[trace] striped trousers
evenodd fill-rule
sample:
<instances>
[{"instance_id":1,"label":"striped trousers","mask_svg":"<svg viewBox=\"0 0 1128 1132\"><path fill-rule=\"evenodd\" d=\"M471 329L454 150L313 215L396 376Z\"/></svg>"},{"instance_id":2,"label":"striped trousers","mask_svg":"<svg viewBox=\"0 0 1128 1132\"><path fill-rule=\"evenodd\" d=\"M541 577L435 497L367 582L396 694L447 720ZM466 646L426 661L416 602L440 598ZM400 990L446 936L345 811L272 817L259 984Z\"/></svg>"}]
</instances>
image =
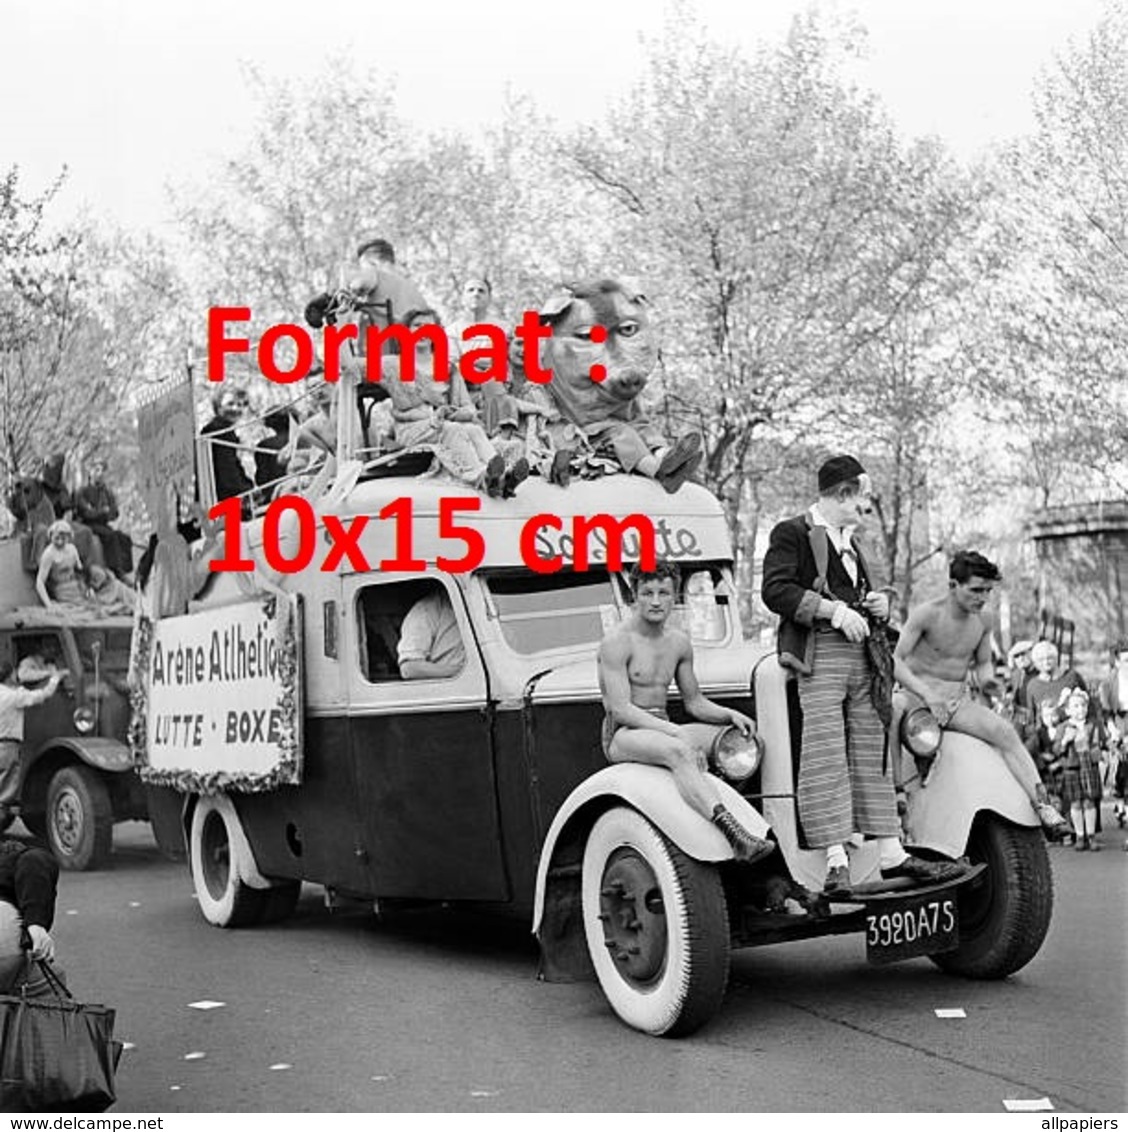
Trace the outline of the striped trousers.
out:
<instances>
[{"instance_id":1,"label":"striped trousers","mask_svg":"<svg viewBox=\"0 0 1128 1132\"><path fill-rule=\"evenodd\" d=\"M876 837L900 836L892 776L882 773L886 740L885 731L872 702L869 667L863 643L852 643L836 630L815 632L811 676L797 676L799 698L803 717L798 790L799 816L808 845L817 849L844 842L855 832Z\"/></svg>"}]
</instances>

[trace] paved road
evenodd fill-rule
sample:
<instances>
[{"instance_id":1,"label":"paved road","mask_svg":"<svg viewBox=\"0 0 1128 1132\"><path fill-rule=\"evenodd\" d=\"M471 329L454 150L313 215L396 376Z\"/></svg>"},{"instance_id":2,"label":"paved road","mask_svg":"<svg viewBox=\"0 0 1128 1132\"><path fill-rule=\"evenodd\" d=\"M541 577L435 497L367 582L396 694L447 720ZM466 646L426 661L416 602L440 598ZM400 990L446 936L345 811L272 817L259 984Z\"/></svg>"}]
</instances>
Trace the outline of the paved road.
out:
<instances>
[{"instance_id":1,"label":"paved road","mask_svg":"<svg viewBox=\"0 0 1128 1132\"><path fill-rule=\"evenodd\" d=\"M72 985L81 997L118 1008L118 1035L133 1044L120 1067L118 1111L526 1110L1003 1111L1003 1099L1049 1096L1058 1112L1128 1108L1125 1080L1128 854L1117 850L1124 836L1106 832L1107 850L1095 856L1054 848L1057 906L1050 936L1035 962L1006 983L977 984L944 976L923 959L881 969L867 966L859 937L822 940L739 953L724 1011L700 1034L681 1042L649 1039L618 1024L593 985L549 985L535 981L536 955L525 926L436 911L404 913L384 923L359 910L330 916L315 889L306 887L296 915L285 924L243 932L212 929L197 912L187 867L161 858L145 827L135 824L117 829L115 867L104 873L63 875L56 935ZM937 1019L934 1010L962 1006L966 1019ZM225 1003L207 1012L189 1006L203 999Z\"/></svg>"}]
</instances>

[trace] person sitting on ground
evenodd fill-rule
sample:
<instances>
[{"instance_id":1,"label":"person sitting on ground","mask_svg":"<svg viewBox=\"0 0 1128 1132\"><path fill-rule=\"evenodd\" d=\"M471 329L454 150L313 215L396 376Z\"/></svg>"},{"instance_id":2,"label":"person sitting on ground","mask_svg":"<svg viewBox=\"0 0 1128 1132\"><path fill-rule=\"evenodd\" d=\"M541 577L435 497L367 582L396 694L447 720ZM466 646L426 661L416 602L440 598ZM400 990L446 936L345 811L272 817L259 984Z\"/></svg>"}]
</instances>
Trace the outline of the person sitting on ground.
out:
<instances>
[{"instance_id":1,"label":"person sitting on ground","mask_svg":"<svg viewBox=\"0 0 1128 1132\"><path fill-rule=\"evenodd\" d=\"M125 578L133 571L132 545L128 536L110 525L120 516L115 494L105 482L106 463L96 458L89 465L87 482L75 494L75 511L78 517L92 532L101 544L105 566L120 578Z\"/></svg>"},{"instance_id":2,"label":"person sitting on ground","mask_svg":"<svg viewBox=\"0 0 1128 1132\"><path fill-rule=\"evenodd\" d=\"M1061 794L1064 805L1068 806L1075 837L1074 846L1079 851L1099 851L1100 846L1094 839L1097 828L1097 811L1102 795L1100 764L1101 726L1088 718L1090 698L1085 690L1076 687L1069 694L1066 704L1066 720L1056 728L1052 746L1054 760L1049 767L1061 773Z\"/></svg>"},{"instance_id":3,"label":"person sitting on ground","mask_svg":"<svg viewBox=\"0 0 1128 1132\"><path fill-rule=\"evenodd\" d=\"M437 586L415 602L406 615L401 626L398 647L399 675L405 680L450 678L458 674L465 665L466 653L454 611L445 590Z\"/></svg>"},{"instance_id":4,"label":"person sitting on ground","mask_svg":"<svg viewBox=\"0 0 1128 1132\"><path fill-rule=\"evenodd\" d=\"M0 841L0 994L17 995L32 998L50 995L51 987L34 964L36 960L52 961L55 956L55 945L50 933L54 918L59 868L51 854L43 849L3 837ZM30 951L24 950L24 931L30 943Z\"/></svg>"},{"instance_id":5,"label":"person sitting on ground","mask_svg":"<svg viewBox=\"0 0 1128 1132\"><path fill-rule=\"evenodd\" d=\"M1068 823L1051 804L1032 757L1014 727L987 706L972 699L967 683L972 669L982 690L989 691L996 684L991 652L992 619L983 609L1001 576L997 566L975 551L961 551L952 558L949 568L949 590L945 596L913 609L902 631L894 654L896 678L901 686L897 706L901 712L924 703L942 728L972 735L997 748L1010 771L1029 798L1044 828L1061 833Z\"/></svg>"},{"instance_id":6,"label":"person sitting on ground","mask_svg":"<svg viewBox=\"0 0 1128 1132\"><path fill-rule=\"evenodd\" d=\"M658 560L653 571L644 571L636 564L629 573L634 608L628 618L604 637L598 650L598 671L605 715L602 733L603 752L610 762L635 762L668 768L685 803L718 828L731 845L737 860L752 862L771 854L774 844L747 831L723 803L716 780L707 774L707 752L719 731L731 726L749 738L755 724L741 712L714 703L702 694L694 670L692 644L687 634L668 625L681 576L675 563ZM685 711L696 722L679 726L668 718L667 695L671 679L676 681Z\"/></svg>"},{"instance_id":7,"label":"person sitting on ground","mask_svg":"<svg viewBox=\"0 0 1128 1132\"><path fill-rule=\"evenodd\" d=\"M959 878L964 869L955 862L926 860L906 852L902 843L894 779L887 766L885 722L889 713L887 673L878 671L865 648L870 632L883 633L890 614L889 596L872 587L872 576L854 532L869 504L869 477L853 455L841 454L826 459L817 470L818 501L804 514L782 521L773 529L764 562L762 594L765 605L780 617L777 646L781 664L795 671L803 721L797 790L799 815L807 845L826 852L827 869L824 893L841 896L851 891L848 846L855 832L877 840L882 877L939 884ZM826 551L822 561L816 546Z\"/></svg>"},{"instance_id":8,"label":"person sitting on ground","mask_svg":"<svg viewBox=\"0 0 1128 1132\"><path fill-rule=\"evenodd\" d=\"M36 580L36 589L45 607L51 609L61 606L82 606L86 600L83 582L86 570L72 539L72 528L66 519L57 519L48 530L49 541L42 553Z\"/></svg>"}]
</instances>

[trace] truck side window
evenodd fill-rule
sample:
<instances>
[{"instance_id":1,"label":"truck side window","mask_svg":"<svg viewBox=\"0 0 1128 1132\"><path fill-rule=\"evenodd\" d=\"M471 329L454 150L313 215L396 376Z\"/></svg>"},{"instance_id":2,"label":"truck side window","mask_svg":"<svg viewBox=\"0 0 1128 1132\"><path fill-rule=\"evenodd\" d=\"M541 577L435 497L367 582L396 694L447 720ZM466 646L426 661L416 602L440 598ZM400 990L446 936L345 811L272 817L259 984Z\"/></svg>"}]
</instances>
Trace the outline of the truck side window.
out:
<instances>
[{"instance_id":1,"label":"truck side window","mask_svg":"<svg viewBox=\"0 0 1128 1132\"><path fill-rule=\"evenodd\" d=\"M364 678L373 683L405 680L450 678L458 674L466 662L465 646L447 592L435 581L422 580L368 586L359 591L357 607L358 622L359 660Z\"/></svg>"}]
</instances>

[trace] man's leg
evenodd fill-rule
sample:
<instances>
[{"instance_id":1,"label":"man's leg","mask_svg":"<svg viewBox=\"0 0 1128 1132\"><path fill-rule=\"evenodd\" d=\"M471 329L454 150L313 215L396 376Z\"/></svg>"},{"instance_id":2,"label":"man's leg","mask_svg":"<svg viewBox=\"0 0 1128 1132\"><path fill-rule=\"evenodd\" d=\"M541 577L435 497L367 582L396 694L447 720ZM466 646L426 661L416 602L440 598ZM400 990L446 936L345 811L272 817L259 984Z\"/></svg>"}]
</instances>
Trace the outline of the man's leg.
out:
<instances>
[{"instance_id":1,"label":"man's leg","mask_svg":"<svg viewBox=\"0 0 1128 1132\"><path fill-rule=\"evenodd\" d=\"M984 705L973 701L966 700L961 702L944 726L948 729L977 737L999 749L1009 769L1033 803L1037 804L1042 784L1034 760L1011 724Z\"/></svg>"},{"instance_id":2,"label":"man's leg","mask_svg":"<svg viewBox=\"0 0 1128 1132\"><path fill-rule=\"evenodd\" d=\"M774 850L774 844L747 831L723 804L715 784L706 773L706 757L704 752L687 736L676 737L648 729L619 728L606 748L608 759L613 762L636 762L665 767L671 771L680 794L689 806L717 827L732 846L737 860L750 863L770 855Z\"/></svg>"},{"instance_id":3,"label":"man's leg","mask_svg":"<svg viewBox=\"0 0 1128 1132\"><path fill-rule=\"evenodd\" d=\"M708 820L712 819L713 812L720 799L714 785L705 777L705 755L683 738L677 738L655 730L636 728L621 728L615 732L608 749L608 759L613 762L634 762L663 767L670 770L680 793L687 804Z\"/></svg>"},{"instance_id":4,"label":"man's leg","mask_svg":"<svg viewBox=\"0 0 1128 1132\"><path fill-rule=\"evenodd\" d=\"M816 638L812 674L796 678L802 717L802 740L798 781L798 808L805 838L812 847L823 848L842 845L854 831L853 812L846 758L844 703L849 666L849 643L843 638L820 633Z\"/></svg>"},{"instance_id":5,"label":"man's leg","mask_svg":"<svg viewBox=\"0 0 1128 1132\"><path fill-rule=\"evenodd\" d=\"M870 837L900 839L900 824L897 813L893 774L891 770L882 771L886 752L886 734L882 723L873 704L868 665L863 654L849 684L846 706L846 741L847 763L857 831Z\"/></svg>"},{"instance_id":6,"label":"man's leg","mask_svg":"<svg viewBox=\"0 0 1128 1132\"><path fill-rule=\"evenodd\" d=\"M1033 759L1015 729L1010 723L982 704L966 700L961 702L945 724L945 728L978 737L998 749L1011 773L1029 798L1043 826L1052 831L1064 831L1069 825L1049 802L1047 792Z\"/></svg>"},{"instance_id":7,"label":"man's leg","mask_svg":"<svg viewBox=\"0 0 1128 1132\"><path fill-rule=\"evenodd\" d=\"M0 821L4 820L14 807L18 799L19 757L19 744L10 740L0 740Z\"/></svg>"}]
</instances>

